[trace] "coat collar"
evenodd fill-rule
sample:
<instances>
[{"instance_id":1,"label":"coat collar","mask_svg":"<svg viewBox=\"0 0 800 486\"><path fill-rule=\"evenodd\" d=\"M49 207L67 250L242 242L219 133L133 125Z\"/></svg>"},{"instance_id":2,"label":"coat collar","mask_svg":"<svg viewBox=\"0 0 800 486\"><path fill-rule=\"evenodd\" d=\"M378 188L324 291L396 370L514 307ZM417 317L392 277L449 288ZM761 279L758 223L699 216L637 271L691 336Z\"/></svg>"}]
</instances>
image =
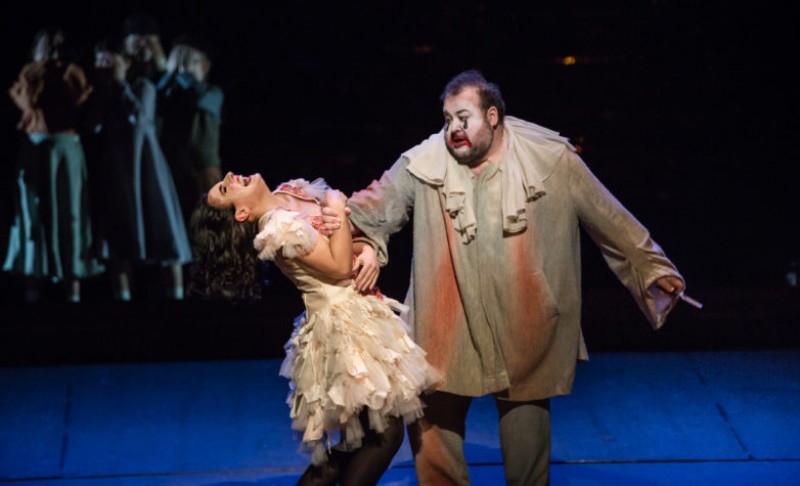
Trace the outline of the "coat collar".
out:
<instances>
[{"instance_id":1,"label":"coat collar","mask_svg":"<svg viewBox=\"0 0 800 486\"><path fill-rule=\"evenodd\" d=\"M545 182L555 168L556 162L565 149L574 150L568 139L549 129L506 115L504 122L509 146L499 168L502 173L502 211L504 231L512 234L524 231L527 225L526 203L546 195ZM445 198L445 209L453 219L454 228L461 234L463 243L469 243L475 236L477 225L472 205L466 203L466 186L465 171L459 170L458 163L447 150L444 139L444 131L440 130L421 143L402 154L408 161L407 170L417 178L440 189Z\"/></svg>"}]
</instances>

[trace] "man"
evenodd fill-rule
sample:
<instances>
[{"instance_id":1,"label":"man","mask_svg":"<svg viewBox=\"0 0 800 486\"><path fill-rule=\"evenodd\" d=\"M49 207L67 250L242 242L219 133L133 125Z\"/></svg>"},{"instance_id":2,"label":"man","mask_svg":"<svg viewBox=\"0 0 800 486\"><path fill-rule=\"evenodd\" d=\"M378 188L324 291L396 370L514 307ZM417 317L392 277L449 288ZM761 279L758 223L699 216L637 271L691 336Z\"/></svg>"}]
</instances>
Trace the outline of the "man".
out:
<instances>
[{"instance_id":1,"label":"man","mask_svg":"<svg viewBox=\"0 0 800 486\"><path fill-rule=\"evenodd\" d=\"M210 49L203 40L182 36L176 40L171 50L167 64L167 70L158 83L158 109L160 117L160 142L172 171L185 219L189 221L198 199L222 178L220 150L220 135L224 95L220 88L208 82L208 76L211 69Z\"/></svg>"},{"instance_id":2,"label":"man","mask_svg":"<svg viewBox=\"0 0 800 486\"><path fill-rule=\"evenodd\" d=\"M146 13L138 13L127 16L123 22L123 44L126 55L130 57L132 64L128 72L128 79L132 81L140 77L146 78L156 84L167 68L167 59L161 43L160 30L157 20L153 16Z\"/></svg>"},{"instance_id":3,"label":"man","mask_svg":"<svg viewBox=\"0 0 800 486\"><path fill-rule=\"evenodd\" d=\"M406 299L410 309L407 317L416 341L428 352L429 362L446 373L445 381L433 394L424 396L427 406L424 418L409 431L420 484L470 484L463 448L465 421L471 398L493 394L500 415L500 440L508 484L547 484L549 480L550 438L549 397L570 393L577 361L588 357L580 329L580 257L579 224L587 231L654 327L662 326L685 282L643 226L595 178L567 140L555 132L506 115L500 89L474 70L453 77L442 94L445 128L406 152L380 179L350 198L351 221L378 250L380 264L386 264L388 238L403 227L413 209L413 260L410 287Z\"/></svg>"}]
</instances>

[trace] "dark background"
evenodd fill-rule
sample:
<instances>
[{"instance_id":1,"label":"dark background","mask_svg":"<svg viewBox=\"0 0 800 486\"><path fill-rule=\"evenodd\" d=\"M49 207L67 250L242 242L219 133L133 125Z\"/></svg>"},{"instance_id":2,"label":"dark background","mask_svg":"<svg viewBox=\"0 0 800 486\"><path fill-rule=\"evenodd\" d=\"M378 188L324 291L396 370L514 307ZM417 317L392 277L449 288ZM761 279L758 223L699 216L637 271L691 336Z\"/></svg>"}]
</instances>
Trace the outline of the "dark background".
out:
<instances>
[{"instance_id":1,"label":"dark background","mask_svg":"<svg viewBox=\"0 0 800 486\"><path fill-rule=\"evenodd\" d=\"M676 328L701 318L739 319L744 333L736 344L758 343L765 333L752 331L752 322L785 321L785 327L767 332L778 343L797 344L797 293L785 277L800 255L796 136L798 105L796 66L797 16L771 2L629 1L496 2L484 1L376 1L366 2L215 1L77 2L47 6L33 2L6 8L0 20L3 50L1 79L9 87L25 61L33 34L44 25L63 25L77 59L88 69L93 42L120 32L124 16L141 11L153 14L160 22L164 47L168 51L172 37L185 33L201 35L215 48L210 80L225 91L222 154L224 169L247 174L258 170L272 186L291 177L324 178L347 193L365 187L406 150L442 127L439 93L448 79L465 68L477 68L503 89L510 114L555 129L581 146L584 160L631 212L646 225L687 279L689 294L713 304L699 313L681 306L675 313ZM588 239L584 240L585 323L590 328L615 312L619 319L633 319L637 328L647 327ZM0 103L2 234L10 218L15 158L20 134L13 129L19 113L8 98ZM402 299L407 284L410 234L403 232L392 243L392 261L380 280L384 292ZM299 308L299 298L277 273L267 294L290 295L289 300L269 301L251 312L235 306L242 320L258 319L251 314L284 315L275 305L288 305L287 316ZM3 275L7 309L27 315L42 308L16 304L16 282ZM173 303L190 316L173 322L215 315L206 303ZM91 295L77 308L69 307L77 319L87 321ZM96 302L108 300L106 282L87 283L97 289ZM693 329L669 342L675 347L689 345ZM126 319L152 304L143 302L124 312ZM704 342L719 342L718 328L710 327ZM575 56L576 65L564 65L564 56ZM288 338L288 323L279 329Z\"/></svg>"}]
</instances>

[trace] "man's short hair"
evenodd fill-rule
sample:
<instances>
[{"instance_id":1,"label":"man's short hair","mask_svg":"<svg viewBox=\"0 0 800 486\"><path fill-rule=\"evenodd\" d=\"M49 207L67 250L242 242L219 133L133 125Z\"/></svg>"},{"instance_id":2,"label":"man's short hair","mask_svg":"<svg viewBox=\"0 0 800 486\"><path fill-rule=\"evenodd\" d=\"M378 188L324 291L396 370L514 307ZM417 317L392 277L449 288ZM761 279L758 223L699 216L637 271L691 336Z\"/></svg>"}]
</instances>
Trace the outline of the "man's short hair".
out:
<instances>
[{"instance_id":1,"label":"man's short hair","mask_svg":"<svg viewBox=\"0 0 800 486\"><path fill-rule=\"evenodd\" d=\"M503 123L506 109L502 94L498 86L494 83L489 82L478 70L472 69L461 72L453 77L446 85L440 97L440 101L444 102L447 97L461 93L465 88L475 88L481 100L481 108L486 111L493 106L497 107L499 124Z\"/></svg>"},{"instance_id":2,"label":"man's short hair","mask_svg":"<svg viewBox=\"0 0 800 486\"><path fill-rule=\"evenodd\" d=\"M139 35L143 36L160 34L160 30L158 22L154 16L146 13L136 13L126 17L123 22L123 36L134 35Z\"/></svg>"}]
</instances>

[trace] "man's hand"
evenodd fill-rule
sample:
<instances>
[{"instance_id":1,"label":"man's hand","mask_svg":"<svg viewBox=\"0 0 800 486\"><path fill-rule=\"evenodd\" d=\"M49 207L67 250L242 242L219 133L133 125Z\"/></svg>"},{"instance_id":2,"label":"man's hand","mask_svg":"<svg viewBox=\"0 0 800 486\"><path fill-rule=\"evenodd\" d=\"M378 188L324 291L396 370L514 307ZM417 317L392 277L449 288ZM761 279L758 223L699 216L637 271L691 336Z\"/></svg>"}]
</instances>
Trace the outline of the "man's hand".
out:
<instances>
[{"instance_id":1,"label":"man's hand","mask_svg":"<svg viewBox=\"0 0 800 486\"><path fill-rule=\"evenodd\" d=\"M682 280L674 276L665 276L656 280L655 284L664 292L669 295L673 296L675 299L684 289L684 284Z\"/></svg>"},{"instance_id":2,"label":"man's hand","mask_svg":"<svg viewBox=\"0 0 800 486\"><path fill-rule=\"evenodd\" d=\"M145 36L144 41L146 47L150 52L152 56L152 60L156 66L158 70L162 72L167 70L167 59L158 35L152 34Z\"/></svg>"},{"instance_id":3,"label":"man's hand","mask_svg":"<svg viewBox=\"0 0 800 486\"><path fill-rule=\"evenodd\" d=\"M672 276L665 276L658 279L655 283L659 288L662 291L669 295L675 300L679 299L698 309L702 309L703 305L702 303L689 296L684 293L684 283L676 277Z\"/></svg>"},{"instance_id":4,"label":"man's hand","mask_svg":"<svg viewBox=\"0 0 800 486\"><path fill-rule=\"evenodd\" d=\"M321 213L323 224L323 226L320 232L326 236L330 236L332 232L342 227L343 222L336 210L328 205L327 201L323 201L320 203L321 209ZM349 208L345 207L344 209L346 217L351 212Z\"/></svg>"},{"instance_id":5,"label":"man's hand","mask_svg":"<svg viewBox=\"0 0 800 486\"><path fill-rule=\"evenodd\" d=\"M324 206L334 211L338 214L339 212L343 212L346 208L347 198L341 191L333 189L328 189L325 193L323 201Z\"/></svg>"},{"instance_id":6,"label":"man's hand","mask_svg":"<svg viewBox=\"0 0 800 486\"><path fill-rule=\"evenodd\" d=\"M178 44L171 50L166 62L166 71L172 74L183 72L185 70L190 53L190 48L187 46L182 44Z\"/></svg>"},{"instance_id":7,"label":"man's hand","mask_svg":"<svg viewBox=\"0 0 800 486\"><path fill-rule=\"evenodd\" d=\"M355 259L353 267L354 277L354 285L359 292L366 293L370 291L376 285L380 270L378 263L376 251L368 244L362 242L358 242L354 244Z\"/></svg>"}]
</instances>

